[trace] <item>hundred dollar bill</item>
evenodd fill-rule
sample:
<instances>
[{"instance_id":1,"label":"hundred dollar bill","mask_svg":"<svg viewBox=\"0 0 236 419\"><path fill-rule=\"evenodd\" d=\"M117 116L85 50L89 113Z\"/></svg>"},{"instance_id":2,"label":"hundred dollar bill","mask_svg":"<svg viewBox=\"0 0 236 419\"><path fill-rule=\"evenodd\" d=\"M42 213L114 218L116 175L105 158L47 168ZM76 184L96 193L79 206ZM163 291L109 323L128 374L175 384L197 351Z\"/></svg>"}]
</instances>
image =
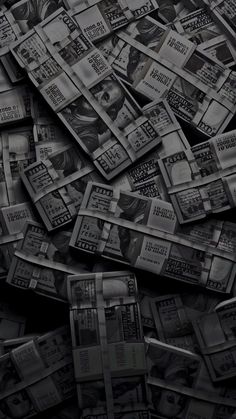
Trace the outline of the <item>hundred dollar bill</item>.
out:
<instances>
[{"instance_id":1,"label":"hundred dollar bill","mask_svg":"<svg viewBox=\"0 0 236 419\"><path fill-rule=\"evenodd\" d=\"M102 255L107 258L125 263L134 267L161 275L204 287L220 292L230 292L234 281L235 269L234 254L229 251L224 251L208 244L202 243L193 236L184 237L176 232L176 218L173 208L169 203L153 198L149 198L129 192L118 191L107 185L92 183L87 188L83 201L81 205L71 239L70 244L73 248L85 252Z\"/></svg>"},{"instance_id":2,"label":"hundred dollar bill","mask_svg":"<svg viewBox=\"0 0 236 419\"><path fill-rule=\"evenodd\" d=\"M144 107L143 110L144 115L148 117L159 134L162 140L160 147L156 150L149 153L147 155L140 163L135 164L123 174L117 177L112 183L113 187L136 192L146 196L159 198L164 200L168 200L162 178L158 164L158 158L171 154L171 150L176 151L189 148L189 143L173 112L168 104L166 100L152 102Z\"/></svg>"},{"instance_id":3,"label":"hundred dollar bill","mask_svg":"<svg viewBox=\"0 0 236 419\"><path fill-rule=\"evenodd\" d=\"M201 357L188 351L179 349L160 342L154 339L146 339L146 356L149 373L147 381L149 392L150 413L152 418L169 418L184 419L196 417L214 419L221 417L229 419L234 417L236 409L235 398L229 395L225 388L213 387L208 373Z\"/></svg>"},{"instance_id":4,"label":"hundred dollar bill","mask_svg":"<svg viewBox=\"0 0 236 419\"><path fill-rule=\"evenodd\" d=\"M198 0L199 4L206 6L212 15L213 18L216 22L228 36L233 44L236 45L235 39L236 31L235 19L236 17L236 10L234 0Z\"/></svg>"},{"instance_id":5,"label":"hundred dollar bill","mask_svg":"<svg viewBox=\"0 0 236 419\"><path fill-rule=\"evenodd\" d=\"M204 50L207 53L213 56L227 67L234 67L236 62L236 51L234 47L229 42L225 35L221 35L209 41L204 42L200 45L200 49Z\"/></svg>"},{"instance_id":6,"label":"hundred dollar bill","mask_svg":"<svg viewBox=\"0 0 236 419\"><path fill-rule=\"evenodd\" d=\"M5 339L0 342L0 355L4 355L10 352L14 349L21 345L38 337L38 335L34 334L28 334L30 335L25 335L20 337L8 339Z\"/></svg>"},{"instance_id":7,"label":"hundred dollar bill","mask_svg":"<svg viewBox=\"0 0 236 419\"><path fill-rule=\"evenodd\" d=\"M198 319L194 323L194 327L202 355L203 356L209 371L212 380L216 382L230 378L235 377L236 373L235 352L236 348L235 331L235 326L236 300L234 298L219 304L215 309L215 311Z\"/></svg>"},{"instance_id":8,"label":"hundred dollar bill","mask_svg":"<svg viewBox=\"0 0 236 419\"><path fill-rule=\"evenodd\" d=\"M145 351L139 307L137 300L137 286L134 274L124 271L119 272L110 272L70 276L68 280L68 296L70 303L70 319L75 376L79 406L82 412L82 418L101 416L105 419L114 419L121 413L128 415L131 410L138 411L147 410L145 384L146 365L145 358Z\"/></svg>"},{"instance_id":9,"label":"hundred dollar bill","mask_svg":"<svg viewBox=\"0 0 236 419\"><path fill-rule=\"evenodd\" d=\"M114 69L122 80L151 101L157 98L166 98L176 115L208 136L212 136L224 130L233 116L236 102L232 88L234 81L234 72L230 72L223 64L219 64L218 60L214 61L212 57L208 57L190 41L173 31L168 35L167 28L163 28L150 18L146 17L129 27L129 31L117 33L118 38L125 42L116 45L111 62ZM156 49L152 51L152 41ZM178 52L182 47L182 53ZM157 34L153 35L156 29ZM158 44L161 45L158 50Z\"/></svg>"},{"instance_id":10,"label":"hundred dollar bill","mask_svg":"<svg viewBox=\"0 0 236 419\"><path fill-rule=\"evenodd\" d=\"M16 2L11 6L10 11L14 18L16 23L19 27L22 34L26 33L36 25L45 19L53 13L62 6L65 6L65 2L62 0L21 0Z\"/></svg>"},{"instance_id":11,"label":"hundred dollar bill","mask_svg":"<svg viewBox=\"0 0 236 419\"><path fill-rule=\"evenodd\" d=\"M88 37L90 41L95 42L103 38L108 36L113 32L128 24L131 21L139 18L158 9L158 2L155 0L139 0L135 2L128 0L123 1L117 0L109 1L111 0L90 1L79 1L78 7L74 1L66 0L68 5L77 6L73 9L71 14L84 34Z\"/></svg>"},{"instance_id":12,"label":"hundred dollar bill","mask_svg":"<svg viewBox=\"0 0 236 419\"><path fill-rule=\"evenodd\" d=\"M78 210L82 201L86 186L89 181L101 179L94 169L84 156L78 150L75 145L70 144L53 153L49 154L46 160L34 163L26 168L21 174L21 178L26 188L48 231L51 231L72 221Z\"/></svg>"},{"instance_id":13,"label":"hundred dollar bill","mask_svg":"<svg viewBox=\"0 0 236 419\"><path fill-rule=\"evenodd\" d=\"M236 141L235 131L230 131L227 133L216 136L205 142L195 146L191 149L170 155L159 160L159 166L172 203L175 209L179 222L183 223L204 218L207 214L219 212L235 207L235 194L234 190L235 174L234 152Z\"/></svg>"},{"instance_id":14,"label":"hundred dollar bill","mask_svg":"<svg viewBox=\"0 0 236 419\"><path fill-rule=\"evenodd\" d=\"M67 301L66 280L68 275L89 271L89 267L86 262L73 256L69 248L69 242L71 235L71 231L61 231L49 236L47 232L43 226L35 222L27 222L23 234L24 238L18 244L15 250L14 254L7 278L7 283L24 290L30 290L47 297Z\"/></svg>"},{"instance_id":15,"label":"hundred dollar bill","mask_svg":"<svg viewBox=\"0 0 236 419\"><path fill-rule=\"evenodd\" d=\"M9 353L0 357L0 371L1 375L0 398L0 412L7 417L17 417L26 418L35 415L61 403L75 395L75 386L73 372L73 366L71 352L71 341L68 328L63 327L19 346L14 349Z\"/></svg>"},{"instance_id":16,"label":"hundred dollar bill","mask_svg":"<svg viewBox=\"0 0 236 419\"><path fill-rule=\"evenodd\" d=\"M215 297L212 297L202 293L194 294L189 293L184 295L177 294L165 295L152 299L151 304L153 316L157 332L158 339L170 345L177 346L177 347L195 352L199 352L197 341L193 329L192 322L204 313L208 313L216 305L219 300Z\"/></svg>"},{"instance_id":17,"label":"hundred dollar bill","mask_svg":"<svg viewBox=\"0 0 236 419\"><path fill-rule=\"evenodd\" d=\"M23 68L28 70L30 78L76 140L93 161L105 178L110 179L126 168L133 162L158 144L160 140L153 126L142 113L140 108L132 97L114 74L111 68L102 55L81 32L65 10L61 9L28 34L12 47L14 55ZM61 40L57 42L55 35L58 24L60 28ZM66 41L66 48L62 45Z\"/></svg>"}]
</instances>

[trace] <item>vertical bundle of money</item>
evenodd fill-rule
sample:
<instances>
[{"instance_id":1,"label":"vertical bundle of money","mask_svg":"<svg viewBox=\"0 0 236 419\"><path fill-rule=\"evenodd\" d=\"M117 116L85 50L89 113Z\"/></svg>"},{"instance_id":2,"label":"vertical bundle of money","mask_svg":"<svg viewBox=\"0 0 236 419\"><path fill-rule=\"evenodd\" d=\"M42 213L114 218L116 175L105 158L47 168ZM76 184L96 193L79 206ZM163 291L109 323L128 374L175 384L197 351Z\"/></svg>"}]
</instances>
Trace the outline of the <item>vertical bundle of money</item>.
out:
<instances>
[{"instance_id":1,"label":"vertical bundle of money","mask_svg":"<svg viewBox=\"0 0 236 419\"><path fill-rule=\"evenodd\" d=\"M177 222L173 208L170 203L153 198L149 198L129 192L125 192L114 189L110 186L101 184L90 183L87 187L73 232L70 243L73 248L87 253L98 254L110 259L150 272L189 283L202 286L220 292L230 292L233 284L236 270L235 255L230 249L223 250L195 239L195 234L184 237L176 232Z\"/></svg>"},{"instance_id":2,"label":"vertical bundle of money","mask_svg":"<svg viewBox=\"0 0 236 419\"><path fill-rule=\"evenodd\" d=\"M233 44L236 46L236 26L235 22L236 16L236 6L234 0L197 0L198 4L203 6L207 6L208 9L216 23L221 27L223 32L225 32Z\"/></svg>"},{"instance_id":3,"label":"vertical bundle of money","mask_svg":"<svg viewBox=\"0 0 236 419\"><path fill-rule=\"evenodd\" d=\"M58 121L55 115L49 113L50 109L45 105L44 101L39 95L35 96L33 102L34 106L33 115L34 124L33 129L33 133L35 145L36 161L43 161L47 159L48 155L57 151L58 151L65 146L71 143L71 137L67 130L63 129L63 126L58 125Z\"/></svg>"},{"instance_id":4,"label":"vertical bundle of money","mask_svg":"<svg viewBox=\"0 0 236 419\"><path fill-rule=\"evenodd\" d=\"M86 153L88 154L104 177L109 180L126 168L137 159L159 144L160 139L151 123L142 113L140 108L118 79L100 51L83 35L73 20L65 10L61 9L12 45L12 51L21 66L26 69L31 80Z\"/></svg>"},{"instance_id":5,"label":"vertical bundle of money","mask_svg":"<svg viewBox=\"0 0 236 419\"><path fill-rule=\"evenodd\" d=\"M43 226L34 222L30 222L25 225L23 233L24 239L19 242L15 251L7 278L7 283L14 286L25 290L29 289L44 296L60 300L65 302L67 300L66 281L67 275L71 274L75 274L88 271L87 265L78 259L73 258L69 250L69 242L71 235L71 231L61 231L53 235L49 236L47 232Z\"/></svg>"},{"instance_id":6,"label":"vertical bundle of money","mask_svg":"<svg viewBox=\"0 0 236 419\"><path fill-rule=\"evenodd\" d=\"M140 93L151 100L158 98L166 98L173 110L178 116L204 134L210 136L223 131L235 113L236 96L231 87L235 82L235 72L228 69L217 60L200 49L192 42L176 32L159 23L150 17L144 17L136 23L130 24L125 32L120 31L117 35L119 41L109 60L113 68L121 79Z\"/></svg>"},{"instance_id":7,"label":"vertical bundle of money","mask_svg":"<svg viewBox=\"0 0 236 419\"><path fill-rule=\"evenodd\" d=\"M73 364L71 350L71 341L68 328L63 327L26 343L14 349L9 353L0 357L0 372L1 376L0 395L0 412L8 417L27 418L37 414L59 404L73 396L75 392L75 386L73 374Z\"/></svg>"},{"instance_id":8,"label":"vertical bundle of money","mask_svg":"<svg viewBox=\"0 0 236 419\"><path fill-rule=\"evenodd\" d=\"M70 14L77 23L84 34L90 41L95 42L110 35L114 32L126 25L132 21L141 18L141 17L158 9L158 0L139 0L138 2L134 2L131 0L96 0L98 1L90 0L65 0L68 6L73 8Z\"/></svg>"},{"instance_id":9,"label":"vertical bundle of money","mask_svg":"<svg viewBox=\"0 0 236 419\"><path fill-rule=\"evenodd\" d=\"M215 387L212 384L209 375L201 357L188 351L170 346L154 339L146 339L147 348L146 353L147 366L149 375L147 381L149 393L149 398L151 414L151 418L179 418L183 419L196 418L201 418L214 419L219 418L230 419L234 417L236 410L236 402L233 394L225 388Z\"/></svg>"},{"instance_id":10,"label":"vertical bundle of money","mask_svg":"<svg viewBox=\"0 0 236 419\"><path fill-rule=\"evenodd\" d=\"M229 40L227 36L223 33L221 28L213 20L210 13L207 9L203 8L204 9L199 9L183 17L176 20L171 27L179 33L183 35L199 46L199 48L217 59L227 67L231 67L235 65L236 57L236 51L233 45Z\"/></svg>"},{"instance_id":11,"label":"vertical bundle of money","mask_svg":"<svg viewBox=\"0 0 236 419\"><path fill-rule=\"evenodd\" d=\"M21 174L21 178L30 196L33 203L38 211L41 218L48 231L52 231L69 223L75 218L83 198L87 183L90 181L100 181L101 177L97 173L92 166L82 154L75 145L70 144L59 149L61 150L51 154L43 161L38 161L27 167Z\"/></svg>"},{"instance_id":12,"label":"vertical bundle of money","mask_svg":"<svg viewBox=\"0 0 236 419\"><path fill-rule=\"evenodd\" d=\"M151 299L151 305L153 317L155 323L158 339L161 341L174 346L194 352L199 352L198 346L193 329L192 322L204 313L208 313L217 303L219 299L202 293L194 294L177 294L165 295Z\"/></svg>"},{"instance_id":13,"label":"vertical bundle of money","mask_svg":"<svg viewBox=\"0 0 236 419\"><path fill-rule=\"evenodd\" d=\"M180 223L186 223L204 218L208 213L218 213L235 207L236 203L235 190L235 184L236 180L235 173L236 169L235 162L236 138L236 131L234 130L227 133L219 135L188 150L185 150L160 159L158 163L170 198L175 210Z\"/></svg>"},{"instance_id":14,"label":"vertical bundle of money","mask_svg":"<svg viewBox=\"0 0 236 419\"><path fill-rule=\"evenodd\" d=\"M209 371L212 381L216 382L236 376L236 347L235 324L236 302L235 298L232 299L219 304L215 309L215 311L204 316L194 322L194 328L201 352L202 356L203 356Z\"/></svg>"},{"instance_id":15,"label":"vertical bundle of money","mask_svg":"<svg viewBox=\"0 0 236 419\"><path fill-rule=\"evenodd\" d=\"M140 418L145 418L147 414L145 383L146 366L145 357L145 350L139 308L136 281L134 274L124 271L71 276L68 280L68 297L71 305L70 318L75 376L79 405L82 412L82 418L90 418L113 419L120 417L119 414Z\"/></svg>"},{"instance_id":16,"label":"vertical bundle of money","mask_svg":"<svg viewBox=\"0 0 236 419\"><path fill-rule=\"evenodd\" d=\"M142 109L145 116L149 119L160 136L162 141L160 146L156 150L149 153L142 160L142 161L135 164L123 174L117 177L112 183L113 187L136 192L149 197L156 197L161 199L168 200L163 181L157 161L158 159L174 152L181 151L190 147L182 129L168 103L166 100L164 100L151 102Z\"/></svg>"}]
</instances>

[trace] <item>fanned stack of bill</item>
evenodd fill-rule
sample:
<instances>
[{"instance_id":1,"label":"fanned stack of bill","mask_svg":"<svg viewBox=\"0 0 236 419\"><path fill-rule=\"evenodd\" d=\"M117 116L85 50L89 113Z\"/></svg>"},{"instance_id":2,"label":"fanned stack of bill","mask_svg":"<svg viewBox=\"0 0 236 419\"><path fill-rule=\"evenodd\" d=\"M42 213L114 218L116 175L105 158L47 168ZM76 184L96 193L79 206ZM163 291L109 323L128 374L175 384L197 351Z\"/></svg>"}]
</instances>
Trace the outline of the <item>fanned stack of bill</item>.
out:
<instances>
[{"instance_id":1,"label":"fanned stack of bill","mask_svg":"<svg viewBox=\"0 0 236 419\"><path fill-rule=\"evenodd\" d=\"M113 71L101 53L81 32L71 17L63 9L59 10L29 32L17 42L12 45L12 52L19 63L28 73L30 79L85 152L89 155L95 165L105 178L109 180L126 168L160 143L160 139L152 124L143 114L137 103L115 75Z\"/></svg>"},{"instance_id":2,"label":"fanned stack of bill","mask_svg":"<svg viewBox=\"0 0 236 419\"><path fill-rule=\"evenodd\" d=\"M81 410L81 418L94 418L113 419L123 417L145 418L148 414L147 409L145 385L146 364L145 359L145 350L142 332L141 321L137 299L137 286L134 274L124 271L118 272L106 272L93 274L70 276L68 282L68 297L71 305L70 318L75 376L79 406Z\"/></svg>"},{"instance_id":3,"label":"fanned stack of bill","mask_svg":"<svg viewBox=\"0 0 236 419\"><path fill-rule=\"evenodd\" d=\"M234 283L236 268L234 251L229 246L218 248L215 242L207 240L203 242L200 238L202 234L197 232L197 227L186 234L175 230L178 226L174 210L170 203L153 198L146 197L129 192L120 191L108 185L91 183L87 186L70 242L72 248L92 254L98 254L110 259L159 275L165 276L192 284L199 285L220 292L229 293Z\"/></svg>"},{"instance_id":4,"label":"fanned stack of bill","mask_svg":"<svg viewBox=\"0 0 236 419\"><path fill-rule=\"evenodd\" d=\"M170 198L175 210L180 223L186 223L204 218L211 213L218 213L235 207L235 161L236 131L234 130L215 137L205 142L199 144L188 150L184 150L178 153L173 154L160 159L158 163Z\"/></svg>"},{"instance_id":5,"label":"fanned stack of bill","mask_svg":"<svg viewBox=\"0 0 236 419\"><path fill-rule=\"evenodd\" d=\"M71 341L68 328L64 327L35 339L17 347L7 354L0 357L0 372L1 376L0 395L0 409L7 417L14 418L25 418L33 416L50 408L57 405L70 398L75 395L75 386L73 372L73 367L71 349Z\"/></svg>"},{"instance_id":6,"label":"fanned stack of bill","mask_svg":"<svg viewBox=\"0 0 236 419\"><path fill-rule=\"evenodd\" d=\"M194 328L201 352L209 371L212 381L216 382L231 378L236 376L236 362L235 353L236 349L235 328L236 299L227 300L217 306L214 311L202 317L194 322Z\"/></svg>"},{"instance_id":7,"label":"fanned stack of bill","mask_svg":"<svg viewBox=\"0 0 236 419\"><path fill-rule=\"evenodd\" d=\"M24 238L18 244L13 257L7 279L7 283L14 286L25 290L29 289L44 296L62 301L67 301L67 295L66 280L68 275L89 271L89 267L82 259L74 258L69 249L69 242L71 235L71 231L60 231L52 236L49 236L47 232L43 226L35 222L27 222L23 234Z\"/></svg>"}]
</instances>

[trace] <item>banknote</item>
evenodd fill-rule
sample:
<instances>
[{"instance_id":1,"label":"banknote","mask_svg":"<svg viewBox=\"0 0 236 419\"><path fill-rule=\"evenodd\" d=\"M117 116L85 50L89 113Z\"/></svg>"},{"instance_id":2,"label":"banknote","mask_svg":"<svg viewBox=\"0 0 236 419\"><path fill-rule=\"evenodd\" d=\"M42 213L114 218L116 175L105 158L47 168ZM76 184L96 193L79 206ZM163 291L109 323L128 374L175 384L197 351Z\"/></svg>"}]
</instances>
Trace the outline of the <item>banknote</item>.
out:
<instances>
[{"instance_id":1,"label":"banknote","mask_svg":"<svg viewBox=\"0 0 236 419\"><path fill-rule=\"evenodd\" d=\"M175 294L165 295L152 299L151 306L157 332L158 339L171 345L194 352L199 352L197 341L193 329L192 322L204 313L208 313L217 304L218 300L216 297L209 298L211 297L200 292L198 295L188 293L190 294Z\"/></svg>"},{"instance_id":2,"label":"banknote","mask_svg":"<svg viewBox=\"0 0 236 419\"><path fill-rule=\"evenodd\" d=\"M232 0L220 0L222 1L203 0L205 4L211 12L214 19L217 23L227 35L230 39L233 44L235 45L235 31L236 29L235 24L235 20L236 14L234 1Z\"/></svg>"},{"instance_id":3,"label":"banknote","mask_svg":"<svg viewBox=\"0 0 236 419\"><path fill-rule=\"evenodd\" d=\"M199 343L200 349L209 371L212 381L215 382L221 381L235 376L236 372L235 359L235 332L234 328L235 316L235 298L234 298L218 305L214 312L205 315L198 319L194 323L194 327L197 339Z\"/></svg>"},{"instance_id":4,"label":"banknote","mask_svg":"<svg viewBox=\"0 0 236 419\"><path fill-rule=\"evenodd\" d=\"M57 151L48 155L47 159L43 161L40 160L28 166L25 170L21 172L21 178L47 229L50 231L60 226L66 225L72 221L75 216L82 201L87 182L101 178L83 155L73 143L62 147Z\"/></svg>"},{"instance_id":5,"label":"banknote","mask_svg":"<svg viewBox=\"0 0 236 419\"><path fill-rule=\"evenodd\" d=\"M65 231L61 230L50 237L43 226L35 222L27 222L23 234L24 238L19 243L15 250L10 269L8 275L7 282L16 287L26 290L28 289L44 296L65 301L67 300L66 282L68 274L74 274L89 271L89 266L85 260L75 258L69 248L69 242L71 235L71 231Z\"/></svg>"},{"instance_id":6,"label":"banknote","mask_svg":"<svg viewBox=\"0 0 236 419\"><path fill-rule=\"evenodd\" d=\"M218 35L220 36L214 38L211 40L201 43L200 48L208 54L212 55L214 57L222 63L227 67L231 67L235 66L236 54L235 48L233 46L228 40L225 35Z\"/></svg>"},{"instance_id":7,"label":"banknote","mask_svg":"<svg viewBox=\"0 0 236 419\"><path fill-rule=\"evenodd\" d=\"M19 43L12 47L15 57L22 66L28 68L30 78L70 132L75 138L83 149L92 159L105 178L110 179L126 168L134 161L155 146L160 140L152 124L143 115L139 106L115 75L99 50L95 48L81 32L66 12L61 9L52 15L32 32L26 35ZM57 25L61 25L64 21L65 30L61 35L61 40L57 42L54 36ZM73 41L65 31L73 33ZM68 42L67 46L63 48L63 42Z\"/></svg>"},{"instance_id":8,"label":"banknote","mask_svg":"<svg viewBox=\"0 0 236 419\"><path fill-rule=\"evenodd\" d=\"M221 414L228 419L233 417L236 409L235 400L227 398L227 391L223 388L213 387L208 373L201 357L188 351L179 349L160 342L154 339L146 339L147 348L146 353L148 370L149 374L147 382L149 391L149 399L151 410L151 417L156 418L163 417L171 417L187 419L197 414L201 417L216 418Z\"/></svg>"},{"instance_id":9,"label":"banknote","mask_svg":"<svg viewBox=\"0 0 236 419\"><path fill-rule=\"evenodd\" d=\"M170 203L153 198L146 197L129 192L115 190L107 185L90 183L87 188L73 232L70 244L75 249L94 254L99 254L116 261L122 262L137 268L190 283L201 285L219 292L229 292L233 284L235 267L234 255L203 243L193 237L181 237L176 231L176 218L174 210Z\"/></svg>"},{"instance_id":10,"label":"banknote","mask_svg":"<svg viewBox=\"0 0 236 419\"><path fill-rule=\"evenodd\" d=\"M75 385L73 375L73 367L71 353L71 341L67 327L56 330L33 340L31 340L15 348L8 354L1 356L0 361L0 366L2 381L0 396L0 412L8 417L22 417L26 418L48 409L53 406L60 404L64 400L66 400L75 395Z\"/></svg>"},{"instance_id":11,"label":"banknote","mask_svg":"<svg viewBox=\"0 0 236 419\"><path fill-rule=\"evenodd\" d=\"M136 278L132 273L124 271L109 273L111 272L70 276L68 282L68 297L71 305L70 314L70 319L75 375L79 405L82 410L82 416L102 414L104 418L116 418L115 413L129 413L131 404L138 406L140 410L147 410L145 388L145 376L146 372L145 351L137 294Z\"/></svg>"},{"instance_id":12,"label":"banknote","mask_svg":"<svg viewBox=\"0 0 236 419\"><path fill-rule=\"evenodd\" d=\"M216 136L209 140L193 147L189 155L185 150L165 157L159 161L159 166L166 186L173 205L174 205L178 219L180 223L189 222L186 220L195 220L203 218L209 213L220 212L235 206L234 201L234 154L235 130Z\"/></svg>"}]
</instances>

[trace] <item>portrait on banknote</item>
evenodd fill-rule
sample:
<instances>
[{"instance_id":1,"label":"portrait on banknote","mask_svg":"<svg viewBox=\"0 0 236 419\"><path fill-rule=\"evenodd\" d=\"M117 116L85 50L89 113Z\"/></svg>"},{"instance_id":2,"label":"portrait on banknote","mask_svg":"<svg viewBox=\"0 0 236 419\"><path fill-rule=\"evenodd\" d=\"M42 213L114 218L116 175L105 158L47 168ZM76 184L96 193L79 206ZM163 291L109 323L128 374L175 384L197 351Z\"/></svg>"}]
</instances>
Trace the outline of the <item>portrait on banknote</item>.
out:
<instances>
[{"instance_id":1,"label":"portrait on banknote","mask_svg":"<svg viewBox=\"0 0 236 419\"><path fill-rule=\"evenodd\" d=\"M94 152L97 148L106 142L111 136L110 130L88 101L84 97L80 97L70 104L61 111L62 116L66 119L67 122L75 132L90 153ZM118 82L108 81L102 82L92 90L94 96L105 111L106 111L113 121L117 119L120 111L123 107L125 99L123 92Z\"/></svg>"}]
</instances>

